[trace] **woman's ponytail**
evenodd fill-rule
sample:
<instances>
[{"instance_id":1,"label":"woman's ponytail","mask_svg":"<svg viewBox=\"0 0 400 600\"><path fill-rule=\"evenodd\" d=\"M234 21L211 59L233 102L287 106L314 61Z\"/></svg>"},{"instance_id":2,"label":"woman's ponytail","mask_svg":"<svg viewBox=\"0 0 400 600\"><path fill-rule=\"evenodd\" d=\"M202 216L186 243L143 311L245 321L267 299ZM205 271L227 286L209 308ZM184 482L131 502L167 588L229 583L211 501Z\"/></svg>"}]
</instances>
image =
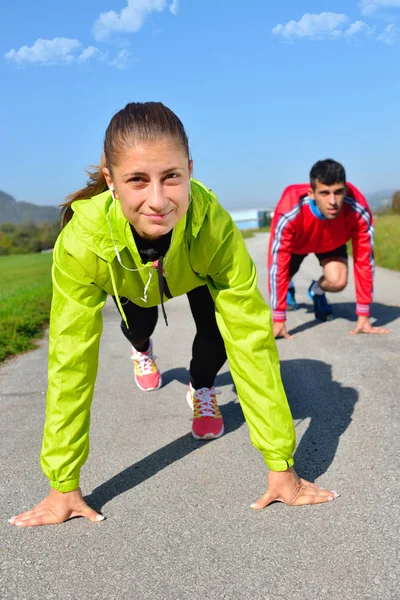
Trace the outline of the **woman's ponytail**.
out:
<instances>
[{"instance_id":1,"label":"woman's ponytail","mask_svg":"<svg viewBox=\"0 0 400 600\"><path fill-rule=\"evenodd\" d=\"M74 201L84 199L88 199L107 190L108 188L107 183L104 176L103 169L106 165L106 160L104 152L98 167L93 167L92 171L87 171L89 178L86 187L67 196L66 202L61 205L61 223L62 229L70 221L73 215L73 211L71 206Z\"/></svg>"}]
</instances>

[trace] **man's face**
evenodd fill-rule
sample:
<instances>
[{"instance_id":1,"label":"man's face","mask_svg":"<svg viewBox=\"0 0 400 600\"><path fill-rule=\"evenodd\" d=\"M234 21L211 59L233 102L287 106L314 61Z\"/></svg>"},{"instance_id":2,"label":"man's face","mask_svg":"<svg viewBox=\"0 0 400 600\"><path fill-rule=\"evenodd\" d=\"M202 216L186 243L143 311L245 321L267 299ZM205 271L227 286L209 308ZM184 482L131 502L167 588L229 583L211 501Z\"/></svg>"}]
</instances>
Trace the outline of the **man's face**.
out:
<instances>
[{"instance_id":1,"label":"man's face","mask_svg":"<svg viewBox=\"0 0 400 600\"><path fill-rule=\"evenodd\" d=\"M322 215L327 219L332 220L337 218L342 208L346 192L346 186L344 182L341 182L330 185L323 184L322 182L317 179L315 189L309 188L309 196L315 201L318 208Z\"/></svg>"}]
</instances>

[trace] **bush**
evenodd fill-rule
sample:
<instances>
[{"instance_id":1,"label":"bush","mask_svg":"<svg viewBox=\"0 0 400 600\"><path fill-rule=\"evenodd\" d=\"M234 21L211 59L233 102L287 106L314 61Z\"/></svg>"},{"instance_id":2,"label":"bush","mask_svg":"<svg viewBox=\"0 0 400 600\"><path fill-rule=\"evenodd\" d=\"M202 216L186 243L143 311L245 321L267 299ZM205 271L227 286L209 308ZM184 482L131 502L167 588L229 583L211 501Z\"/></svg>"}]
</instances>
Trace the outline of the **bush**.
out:
<instances>
[{"instance_id":1,"label":"bush","mask_svg":"<svg viewBox=\"0 0 400 600\"><path fill-rule=\"evenodd\" d=\"M29 254L36 253L53 248L56 240L60 232L60 222L46 222L38 224L31 222L26 222L21 224L5 223L0 223L0 255Z\"/></svg>"}]
</instances>

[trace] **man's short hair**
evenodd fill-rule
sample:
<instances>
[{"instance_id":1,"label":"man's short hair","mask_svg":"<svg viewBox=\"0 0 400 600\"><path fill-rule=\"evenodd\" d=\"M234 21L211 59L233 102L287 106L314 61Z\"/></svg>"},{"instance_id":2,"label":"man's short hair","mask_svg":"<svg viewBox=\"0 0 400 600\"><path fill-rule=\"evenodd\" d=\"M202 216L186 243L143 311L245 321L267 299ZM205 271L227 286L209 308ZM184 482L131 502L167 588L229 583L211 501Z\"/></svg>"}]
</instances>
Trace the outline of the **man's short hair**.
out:
<instances>
[{"instance_id":1,"label":"man's short hair","mask_svg":"<svg viewBox=\"0 0 400 600\"><path fill-rule=\"evenodd\" d=\"M313 190L316 190L316 182L317 180L326 185L332 185L336 183L346 183L346 175L344 167L339 163L331 159L325 159L327 160L318 161L312 168L310 172L310 183Z\"/></svg>"}]
</instances>

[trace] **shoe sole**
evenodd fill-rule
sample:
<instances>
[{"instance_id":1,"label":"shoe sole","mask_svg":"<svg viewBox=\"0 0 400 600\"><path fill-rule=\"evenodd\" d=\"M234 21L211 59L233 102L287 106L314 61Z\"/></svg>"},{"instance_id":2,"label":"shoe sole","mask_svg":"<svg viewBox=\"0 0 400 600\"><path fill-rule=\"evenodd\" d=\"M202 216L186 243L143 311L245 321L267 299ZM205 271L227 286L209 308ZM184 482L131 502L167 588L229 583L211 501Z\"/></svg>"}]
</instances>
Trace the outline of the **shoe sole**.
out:
<instances>
[{"instance_id":1,"label":"shoe sole","mask_svg":"<svg viewBox=\"0 0 400 600\"><path fill-rule=\"evenodd\" d=\"M192 437L197 440L210 440L217 439L223 435L224 433L224 426L223 426L221 431L218 435L212 434L207 434L204 436L200 436L196 435L193 431L191 431ZM189 406L192 410L193 412L193 404L190 392L189 390L186 395L186 399Z\"/></svg>"},{"instance_id":2,"label":"shoe sole","mask_svg":"<svg viewBox=\"0 0 400 600\"><path fill-rule=\"evenodd\" d=\"M192 437L197 440L202 440L204 441L217 439L223 435L224 433L224 426L219 434L207 434L204 436L197 436L192 430Z\"/></svg>"},{"instance_id":3,"label":"shoe sole","mask_svg":"<svg viewBox=\"0 0 400 600\"><path fill-rule=\"evenodd\" d=\"M160 380L158 386L156 387L148 388L144 388L139 384L135 373L135 382L138 388L142 391L147 392L151 391L155 391L161 388L162 384L162 378L160 375Z\"/></svg>"}]
</instances>

